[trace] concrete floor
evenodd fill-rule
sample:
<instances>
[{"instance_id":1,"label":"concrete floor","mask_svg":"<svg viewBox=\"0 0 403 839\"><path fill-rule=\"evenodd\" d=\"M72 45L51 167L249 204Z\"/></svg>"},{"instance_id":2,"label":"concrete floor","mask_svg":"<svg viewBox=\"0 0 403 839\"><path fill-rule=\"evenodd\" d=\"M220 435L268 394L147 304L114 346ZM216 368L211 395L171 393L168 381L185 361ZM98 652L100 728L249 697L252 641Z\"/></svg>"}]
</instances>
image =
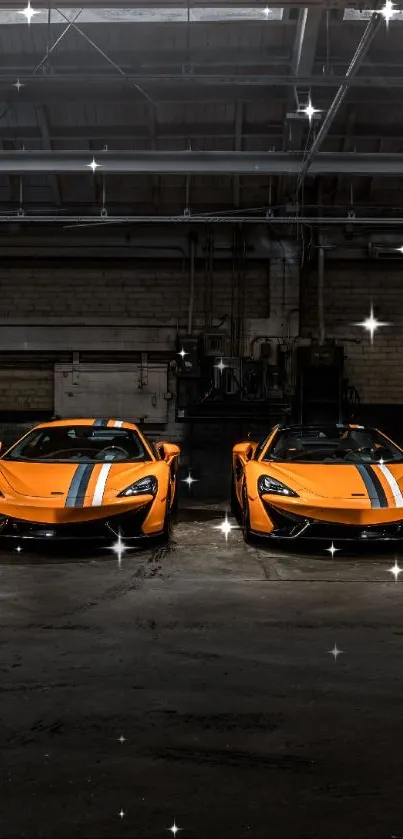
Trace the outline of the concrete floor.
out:
<instances>
[{"instance_id":1,"label":"concrete floor","mask_svg":"<svg viewBox=\"0 0 403 839\"><path fill-rule=\"evenodd\" d=\"M1 837L165 837L175 818L183 839L254 837L386 837L403 835L402 785L403 773L403 577L396 583L389 571L395 554L368 558L288 555L262 547L245 547L237 530L227 540L213 527L222 520L222 512L211 509L183 512L171 548L124 555L120 566L113 556L65 560L5 554L0 555L0 698L1 742L0 833ZM328 652L336 644L344 652L335 660Z\"/></svg>"}]
</instances>

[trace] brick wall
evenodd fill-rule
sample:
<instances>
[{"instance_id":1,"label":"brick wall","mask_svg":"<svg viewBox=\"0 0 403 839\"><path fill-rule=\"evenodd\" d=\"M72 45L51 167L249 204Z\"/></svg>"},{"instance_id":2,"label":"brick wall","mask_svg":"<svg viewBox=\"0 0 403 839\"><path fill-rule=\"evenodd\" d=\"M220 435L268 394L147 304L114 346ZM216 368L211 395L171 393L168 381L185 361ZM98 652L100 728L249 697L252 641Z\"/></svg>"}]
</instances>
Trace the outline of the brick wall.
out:
<instances>
[{"instance_id":1,"label":"brick wall","mask_svg":"<svg viewBox=\"0 0 403 839\"><path fill-rule=\"evenodd\" d=\"M326 337L335 339L345 347L346 361L346 373L359 392L362 402L366 404L398 404L403 402L403 271L397 266L369 263L364 267L359 267L350 262L325 265L324 304ZM301 282L301 337L318 336L317 291L317 273L312 271ZM364 320L369 314L372 302L375 316L381 321L390 322L391 326L379 329L375 334L372 347L368 332L353 324Z\"/></svg>"},{"instance_id":2,"label":"brick wall","mask_svg":"<svg viewBox=\"0 0 403 839\"><path fill-rule=\"evenodd\" d=\"M116 267L96 267L77 264L49 267L37 264L27 267L0 267L0 319L14 318L57 317L103 317L177 318L185 332L187 319L189 280L187 267L179 262L176 267L161 265L153 267L138 263ZM403 275L398 264L369 263L362 267L351 261L344 263L326 263L324 299L326 335L345 345L346 371L351 381L357 388L364 404L403 404L402 328L403 324ZM244 303L246 318L261 318L298 307L298 267L296 263L280 259L271 261L270 273L266 265L249 265L247 269ZM25 410L29 406L34 410L53 410L53 370L0 370L0 410ZM317 276L314 270L301 280L301 337L317 336ZM231 266L217 263L214 267L212 300L214 317L218 318L231 311ZM200 265L196 275L194 316L196 324L203 326L206 305L204 265ZM368 334L353 324L364 319L369 313L372 301L377 318L394 324L378 330L371 346Z\"/></svg>"},{"instance_id":3,"label":"brick wall","mask_svg":"<svg viewBox=\"0 0 403 839\"><path fill-rule=\"evenodd\" d=\"M127 260L122 267L80 266L76 261L71 264L49 266L33 262L32 267L23 266L0 267L0 321L7 322L7 318L33 321L37 318L71 318L72 324L76 318L88 317L93 321L97 318L114 317L118 320L128 318L141 318L152 323L153 318L178 320L182 333L186 332L189 300L189 268L180 262L174 266L161 264L151 268L149 263L136 262L128 266ZM0 411L53 411L53 374L51 361L47 370L29 369L2 369L2 361L0 357ZM218 264L214 266L212 287L206 294L206 279L203 263L196 271L194 305L194 327L203 328L212 307L213 319L231 314L231 290L232 276L231 265ZM270 311L270 273L268 264L256 267L248 266L244 289L243 302L245 317L267 317ZM174 436L179 432L174 422L175 408L173 400L169 407L170 415L169 428ZM233 302L233 314L237 317L239 293L236 280Z\"/></svg>"},{"instance_id":4,"label":"brick wall","mask_svg":"<svg viewBox=\"0 0 403 839\"><path fill-rule=\"evenodd\" d=\"M53 395L54 389L53 370L21 369L0 369L0 409L8 412L35 411L53 411Z\"/></svg>"},{"instance_id":5,"label":"brick wall","mask_svg":"<svg viewBox=\"0 0 403 839\"><path fill-rule=\"evenodd\" d=\"M187 267L179 262L176 268L140 266L99 269L79 266L46 268L40 266L29 268L0 268L0 318L22 316L87 317L107 316L152 318L156 316L181 319L186 323L189 294L189 276ZM204 266L196 272L194 307L195 317L205 315L207 301L212 300L212 313L216 317L229 313L231 297L231 266L226 267L218 266L214 268L212 292L206 300L206 284ZM245 306L245 317L263 317L268 315L269 298L268 289L268 269L264 267L249 268L246 281Z\"/></svg>"}]
</instances>

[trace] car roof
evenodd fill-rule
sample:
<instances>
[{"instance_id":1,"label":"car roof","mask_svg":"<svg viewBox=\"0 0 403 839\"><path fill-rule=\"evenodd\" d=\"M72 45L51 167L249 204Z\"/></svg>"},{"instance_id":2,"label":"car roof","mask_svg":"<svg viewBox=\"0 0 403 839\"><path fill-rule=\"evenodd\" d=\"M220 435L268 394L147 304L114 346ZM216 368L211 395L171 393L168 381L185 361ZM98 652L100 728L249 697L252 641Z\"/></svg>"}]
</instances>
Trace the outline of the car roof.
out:
<instances>
[{"instance_id":1,"label":"car roof","mask_svg":"<svg viewBox=\"0 0 403 839\"><path fill-rule=\"evenodd\" d=\"M35 428L60 427L69 427L81 425L84 426L92 426L102 428L125 428L138 430L137 426L133 423L111 418L66 418L64 419L57 419L38 424ZM119 426L115 426L117 422L119 422Z\"/></svg>"},{"instance_id":2,"label":"car roof","mask_svg":"<svg viewBox=\"0 0 403 839\"><path fill-rule=\"evenodd\" d=\"M278 428L279 431L308 431L323 430L327 429L331 430L336 428L339 429L355 429L364 430L365 426L358 424L323 422L325 423L306 424L284 425L285 426L280 425Z\"/></svg>"}]
</instances>

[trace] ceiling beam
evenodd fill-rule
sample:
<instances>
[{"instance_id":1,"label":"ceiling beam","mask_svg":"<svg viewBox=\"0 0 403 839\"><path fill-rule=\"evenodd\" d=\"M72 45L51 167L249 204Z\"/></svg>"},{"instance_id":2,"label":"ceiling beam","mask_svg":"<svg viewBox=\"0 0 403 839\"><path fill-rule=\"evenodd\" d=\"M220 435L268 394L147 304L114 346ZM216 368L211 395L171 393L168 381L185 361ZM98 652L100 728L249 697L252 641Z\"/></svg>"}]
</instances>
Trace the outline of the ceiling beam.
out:
<instances>
[{"instance_id":1,"label":"ceiling beam","mask_svg":"<svg viewBox=\"0 0 403 839\"><path fill-rule=\"evenodd\" d=\"M305 164L305 156L298 153L270 152L202 151L182 151L104 151L96 152L97 174L166 174L195 175L199 174L220 175L299 175ZM54 174L75 173L92 177L89 155L87 151L29 151L0 152L0 174L26 174L39 173L47 175ZM310 168L312 173L325 175L346 174L353 176L374 175L403 176L403 154L322 153L315 156Z\"/></svg>"},{"instance_id":2,"label":"ceiling beam","mask_svg":"<svg viewBox=\"0 0 403 839\"><path fill-rule=\"evenodd\" d=\"M352 217L345 215L334 216L318 215L312 216L304 215L272 216L267 214L259 216L237 214L236 218L232 215L224 215L209 213L196 214L188 217L176 214L164 215L109 215L104 221L99 215L67 214L32 215L28 213L21 217L11 213L5 215L0 214L0 224L17 224L21 226L38 225L52 225L75 226L84 227L87 223L90 228L109 228L113 225L121 226L131 224L159 224L174 223L179 225L196 223L204 225L208 223L227 224L233 225L238 224L296 225L305 224L311 226L361 226L366 227L371 226L389 228L396 227L403 228L403 216L376 216L364 215ZM13 255L17 255L17 249L15 245ZM71 251L76 253L76 243ZM7 255L4 251L1 244L2 255ZM130 242L126 248L130 252ZM60 244L55 247L60 248ZM133 248L131 254L133 258Z\"/></svg>"},{"instance_id":3,"label":"ceiling beam","mask_svg":"<svg viewBox=\"0 0 403 839\"><path fill-rule=\"evenodd\" d=\"M298 177L297 192L301 185L305 176L311 167L314 159L330 129L332 124L344 101L348 91L347 85L343 83L337 92L330 106L325 115L319 130L309 150L305 156L304 162ZM357 72L361 64L362 59L368 50L373 39L380 27L384 19L380 13L373 13L371 18L364 32L352 59L346 74L346 80L354 76Z\"/></svg>"},{"instance_id":4,"label":"ceiling beam","mask_svg":"<svg viewBox=\"0 0 403 839\"><path fill-rule=\"evenodd\" d=\"M115 139L131 141L146 140L150 137L150 127L137 121L131 125L121 125L83 124L60 126L49 125L49 136L52 141L72 141L88 139L101 142ZM161 142L174 139L184 141L188 138L223 138L234 141L234 128L232 123L158 123L158 137ZM342 141L349 134L350 139L356 138L358 142L379 139L379 122L371 124L359 123L355 120L351 134L344 122L332 127L332 140ZM3 142L10 141L20 142L41 140L42 134L37 126L23 124L12 126L1 126L1 135ZM278 138L282 136L283 126L281 122L273 123L268 122L252 123L243 123L242 135L244 139L253 138ZM382 137L386 140L401 140L403 133L403 123L382 123ZM132 112L133 121L136 115Z\"/></svg>"},{"instance_id":5,"label":"ceiling beam","mask_svg":"<svg viewBox=\"0 0 403 839\"><path fill-rule=\"evenodd\" d=\"M262 46L253 50L247 48L237 49L225 45L212 47L207 44L201 48L192 47L188 52L179 47L174 49L127 50L120 47L114 48L114 54L125 73L154 72L159 69L170 71L175 69L179 72L185 65L192 70L203 68L224 68L257 67L276 68L276 72L282 71L292 78L290 67L292 52L287 48L280 46ZM52 73L110 74L109 68L102 62L97 54L89 51L83 41L83 50L66 42L65 50L59 52L55 50L49 58L48 63ZM43 51L24 53L2 51L0 73L0 77L9 78L14 82L18 74L22 77L31 74L41 61L46 48L46 41L44 38ZM373 73L374 68L383 74L400 76L403 65L401 50L371 50L371 59L363 60L362 67ZM352 54L332 55L331 66L334 76L344 77ZM326 63L326 56L318 53L311 71L304 75L319 77L323 72L323 67Z\"/></svg>"},{"instance_id":6,"label":"ceiling beam","mask_svg":"<svg viewBox=\"0 0 403 839\"><path fill-rule=\"evenodd\" d=\"M299 103L305 104L310 90L314 88L337 88L342 85L348 88L361 88L403 89L403 76L387 76L376 73L349 77L330 75L308 75L302 76L274 74L268 75L263 73L255 74L230 73L224 74L213 72L207 74L195 73L169 73L164 71L159 73L125 73L125 81L164 87L188 85L195 86L199 85L227 87L231 86L246 87L293 88L295 103L290 95L288 103L289 111L295 110ZM38 90L61 86L84 84L114 87L122 87L122 80L119 76L101 71L96 73L83 71L77 68L76 73L62 73L45 76L29 76L19 75L20 80L32 90L34 86ZM15 74L0 74L0 88L9 89L15 80ZM25 92L18 97L22 100L27 97ZM298 88L305 91L302 95L297 92Z\"/></svg>"},{"instance_id":7,"label":"ceiling beam","mask_svg":"<svg viewBox=\"0 0 403 839\"><path fill-rule=\"evenodd\" d=\"M144 95L138 91L125 78L112 84L95 85L84 81L73 84L64 80L54 85L45 76L41 84L26 85L17 97L10 100L10 106L19 103L50 105L64 103L88 102L94 105L112 102L133 108L144 102ZM267 108L268 96L267 84L251 85L245 80L243 84L217 84L214 80L210 83L205 82L161 83L144 85L146 92L157 104L166 105L172 103L183 104L199 102L234 104L238 101L257 103L263 103ZM349 87L349 98L352 103L362 105L371 105L375 102L383 104L385 108L395 105L402 105L402 88L389 89L386 80L383 86L373 85L363 88ZM284 93L281 86L270 87L270 101L284 104ZM315 107L327 110L329 101L328 95L324 92L315 96ZM7 98L4 90L2 99Z\"/></svg>"}]
</instances>

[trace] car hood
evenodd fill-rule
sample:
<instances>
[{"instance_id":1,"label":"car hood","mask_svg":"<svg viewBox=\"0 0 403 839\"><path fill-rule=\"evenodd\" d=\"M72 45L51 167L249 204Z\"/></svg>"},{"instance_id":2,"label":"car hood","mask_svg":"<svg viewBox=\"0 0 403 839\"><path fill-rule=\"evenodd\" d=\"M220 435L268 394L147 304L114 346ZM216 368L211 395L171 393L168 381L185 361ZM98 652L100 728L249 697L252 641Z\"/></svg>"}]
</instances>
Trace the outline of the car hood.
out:
<instances>
[{"instance_id":1,"label":"car hood","mask_svg":"<svg viewBox=\"0 0 403 839\"><path fill-rule=\"evenodd\" d=\"M35 463L4 461L0 461L0 484L18 494L24 496L53 499L66 497L79 467L86 464L68 463L59 464L53 463ZM137 464L108 463L109 468L105 488L106 493L124 489L136 480L149 472L150 462L142 462ZM100 475L103 464L90 464L86 474L88 494L93 494L97 479Z\"/></svg>"},{"instance_id":2,"label":"car hood","mask_svg":"<svg viewBox=\"0 0 403 839\"><path fill-rule=\"evenodd\" d=\"M292 489L297 492L305 491L319 497L337 499L349 499L363 497L367 498L372 493L368 488L372 485L381 486L387 498L392 499L399 493L403 491L403 464L388 464L383 466L372 464L283 464L266 463L264 471L281 481Z\"/></svg>"}]
</instances>

